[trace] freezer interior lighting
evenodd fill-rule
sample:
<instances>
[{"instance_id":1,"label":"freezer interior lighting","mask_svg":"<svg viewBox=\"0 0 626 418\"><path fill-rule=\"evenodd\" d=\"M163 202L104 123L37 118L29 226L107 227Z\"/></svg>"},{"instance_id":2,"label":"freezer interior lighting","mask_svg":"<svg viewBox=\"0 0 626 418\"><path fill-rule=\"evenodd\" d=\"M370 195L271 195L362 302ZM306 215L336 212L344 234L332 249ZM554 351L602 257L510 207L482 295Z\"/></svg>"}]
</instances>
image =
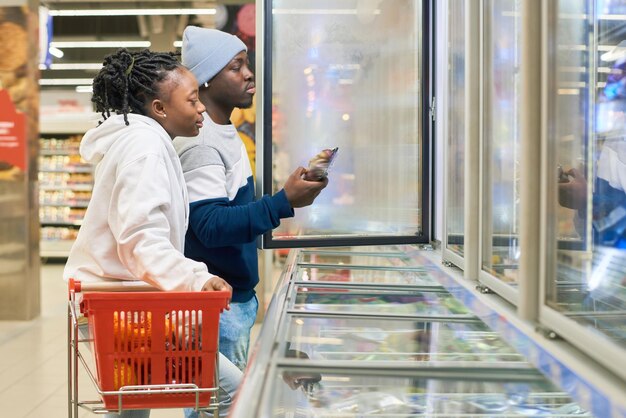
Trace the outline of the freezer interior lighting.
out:
<instances>
[{"instance_id":1,"label":"freezer interior lighting","mask_svg":"<svg viewBox=\"0 0 626 418\"><path fill-rule=\"evenodd\" d=\"M63 51L54 46L50 45L49 50L50 54L57 58L62 58L64 55Z\"/></svg>"},{"instance_id":2,"label":"freezer interior lighting","mask_svg":"<svg viewBox=\"0 0 626 418\"><path fill-rule=\"evenodd\" d=\"M216 15L216 8L200 8L198 9L113 9L91 10L84 9L74 10L50 10L48 15L55 16L69 16L73 17L92 16L133 16L172 15L176 16L181 15Z\"/></svg>"},{"instance_id":3,"label":"freezer interior lighting","mask_svg":"<svg viewBox=\"0 0 626 418\"><path fill-rule=\"evenodd\" d=\"M51 47L58 48L114 48L131 47L129 48L138 47L136 48L143 47L148 48L151 46L151 42L147 41L55 41L50 43Z\"/></svg>"}]
</instances>

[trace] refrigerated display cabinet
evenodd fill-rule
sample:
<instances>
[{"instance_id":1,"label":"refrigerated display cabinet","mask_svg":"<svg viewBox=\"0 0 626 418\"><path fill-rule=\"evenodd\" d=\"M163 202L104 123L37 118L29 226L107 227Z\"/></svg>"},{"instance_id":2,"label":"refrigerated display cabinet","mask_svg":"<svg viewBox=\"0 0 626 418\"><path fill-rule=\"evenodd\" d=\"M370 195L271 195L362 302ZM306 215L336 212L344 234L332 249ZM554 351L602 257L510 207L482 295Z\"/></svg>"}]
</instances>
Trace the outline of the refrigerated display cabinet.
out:
<instances>
[{"instance_id":1,"label":"refrigerated display cabinet","mask_svg":"<svg viewBox=\"0 0 626 418\"><path fill-rule=\"evenodd\" d=\"M597 417L626 417L626 382L621 335L624 319L620 296L622 267L604 255L591 257L590 236L579 236L571 219L550 230L553 214L574 215L545 205L557 193L534 178L538 175L558 181L558 163L565 171L567 160L533 152L548 128L575 163L591 156L583 136L591 134L596 111L588 90L606 75L590 70L594 61L584 58L594 50L599 8L594 1L547 1L535 8L516 0L454 1L366 0L267 0L257 3L257 46L259 109L263 122L258 129L259 194L278 192L290 172L324 148L340 147L326 188L312 207L296 209L296 216L263 237L264 248L303 247L308 249L292 252L285 268L283 284L277 288L240 395L251 403L236 406L238 416L325 416L326 410L313 411L304 395L304 406L280 403L293 393L274 385L297 370L309 371L316 377L337 376L334 381L350 382L353 373L375 382L378 376L423 378L453 382L427 384L432 394L457 392L462 399L469 392L455 381L497 382L493 394L501 396L510 382L534 380L530 392L543 409L501 410L501 414L581 414L568 396ZM455 110L447 119L449 152L444 162L446 203L444 256L465 271L441 265L442 253L417 247L431 244L431 221L442 213L431 214L430 117L436 102L429 92L434 75L452 77L448 98ZM450 50L449 71L431 71L432 7L450 8ZM551 324L551 315L597 328L607 339L596 339L595 334L571 334L561 341ZM563 82L552 92L541 79L541 87L531 91L543 101L533 108L527 96L529 73L557 71ZM559 40L549 29L554 7L562 9L563 45L536 45L535 55L530 54L528 35L545 34L538 43ZM491 357L491 330L523 358ZM448 351L401 341L420 335L450 347ZM520 120L540 113L541 132L530 131ZM537 57L544 53L567 60L549 67ZM560 118L544 106L559 92ZM620 34L619 15L611 15L609 34ZM467 415L493 416L494 411L466 408ZM484 334L467 331L480 320L488 327ZM350 338L325 334L350 327ZM524 363L531 374L508 373ZM554 408L543 405L543 387ZM320 335L296 335L305 328ZM292 336L302 347L290 349ZM560 119L561 131L549 124ZM588 210L585 219L590 226L593 220ZM347 416L366 415L360 409ZM377 329L360 329L369 322ZM593 265L598 273L589 280ZM605 15L610 2L602 3ZM530 25L539 16L537 27Z\"/></svg>"},{"instance_id":2,"label":"refrigerated display cabinet","mask_svg":"<svg viewBox=\"0 0 626 418\"><path fill-rule=\"evenodd\" d=\"M500 381L474 377L460 381L456 379L409 375L406 371L392 371L367 374L357 370L335 370L331 368L318 368L322 378L321 382L294 393L284 381L305 371L293 366L289 367L277 367L270 376L269 382L277 391L268 394L261 405L263 417L352 417L381 416L397 418L423 416L450 417L511 417L522 416L567 417L591 417L566 395L541 378L525 382L509 381L504 384Z\"/></svg>"},{"instance_id":3,"label":"refrigerated display cabinet","mask_svg":"<svg viewBox=\"0 0 626 418\"><path fill-rule=\"evenodd\" d=\"M551 416L555 417L592 416L561 389L550 382L517 351L443 287L450 284L442 278L448 274L433 263L429 264L432 282L440 284L427 289L422 285L417 292L400 281L374 280L368 283L350 282L338 287L316 283L306 286L300 280L301 263L317 253L327 254L328 250L292 250L271 303L239 396L249 401L236 403L231 417L287 417L436 416L447 417L470 416ZM405 256L425 260L433 260L433 251L406 251ZM381 254L369 250L372 260L383 255L386 247L371 247L380 249ZM388 273L400 275L404 272L389 267ZM372 278L379 272L379 268L371 267ZM349 267L367 269L366 263ZM355 253L363 254L362 249L354 248ZM371 289L378 284L382 289Z\"/></svg>"},{"instance_id":4,"label":"refrigerated display cabinet","mask_svg":"<svg viewBox=\"0 0 626 418\"><path fill-rule=\"evenodd\" d=\"M626 6L624 1L578 1L559 2L551 11L554 17L549 47L558 52L551 57L548 87L549 135L547 143L547 161L554 174L544 183L549 192L545 211L548 215L547 265L544 281L540 321L625 380L626 368L614 366L622 363L626 352L626 183L626 127L624 120L626 105L626 61L624 13ZM559 243L566 239L576 245L566 249Z\"/></svg>"}]
</instances>

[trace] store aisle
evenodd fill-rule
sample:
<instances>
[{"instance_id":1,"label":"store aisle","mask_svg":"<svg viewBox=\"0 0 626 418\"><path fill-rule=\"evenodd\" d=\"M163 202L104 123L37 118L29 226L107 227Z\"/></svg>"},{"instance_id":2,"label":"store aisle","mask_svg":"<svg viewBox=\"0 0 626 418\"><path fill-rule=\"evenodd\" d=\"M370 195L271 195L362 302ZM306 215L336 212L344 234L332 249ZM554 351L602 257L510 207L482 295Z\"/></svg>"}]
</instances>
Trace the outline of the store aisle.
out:
<instances>
[{"instance_id":1,"label":"store aisle","mask_svg":"<svg viewBox=\"0 0 626 418\"><path fill-rule=\"evenodd\" d=\"M67 418L67 352L66 317L67 309L66 300L67 290L62 278L63 263L42 265L41 274L42 313L40 317L32 321L0 321L0 416L15 418ZM93 400L97 398L86 374L81 373L81 400ZM150 418L183 418L182 410L153 410ZM80 409L79 417L97 417Z\"/></svg>"},{"instance_id":2,"label":"store aisle","mask_svg":"<svg viewBox=\"0 0 626 418\"><path fill-rule=\"evenodd\" d=\"M67 371L66 348L67 344L66 329L66 289L61 279L63 264L51 264L42 266L41 286L42 304L41 316L33 321L0 321L0 401L3 416L18 417L67 417Z\"/></svg>"}]
</instances>

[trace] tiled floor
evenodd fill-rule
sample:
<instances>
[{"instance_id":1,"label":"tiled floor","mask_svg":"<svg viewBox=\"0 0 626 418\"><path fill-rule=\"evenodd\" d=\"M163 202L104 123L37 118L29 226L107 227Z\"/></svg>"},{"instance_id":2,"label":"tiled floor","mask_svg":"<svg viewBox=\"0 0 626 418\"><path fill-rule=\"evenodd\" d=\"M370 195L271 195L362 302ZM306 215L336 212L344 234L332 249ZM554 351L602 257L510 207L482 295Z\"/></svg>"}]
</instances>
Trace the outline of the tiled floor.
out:
<instances>
[{"instance_id":1,"label":"tiled floor","mask_svg":"<svg viewBox=\"0 0 626 418\"><path fill-rule=\"evenodd\" d=\"M32 321L0 321L0 405L2 417L18 418L27 417L64 418L68 417L67 399L67 304L67 290L62 278L63 264L47 264L42 266L41 283L42 307L41 317ZM79 400L93 400L98 399L87 375L83 372L79 377L81 392ZM152 410L151 418L183 418L182 410ZM82 408L79 412L79 417L97 417Z\"/></svg>"}]
</instances>

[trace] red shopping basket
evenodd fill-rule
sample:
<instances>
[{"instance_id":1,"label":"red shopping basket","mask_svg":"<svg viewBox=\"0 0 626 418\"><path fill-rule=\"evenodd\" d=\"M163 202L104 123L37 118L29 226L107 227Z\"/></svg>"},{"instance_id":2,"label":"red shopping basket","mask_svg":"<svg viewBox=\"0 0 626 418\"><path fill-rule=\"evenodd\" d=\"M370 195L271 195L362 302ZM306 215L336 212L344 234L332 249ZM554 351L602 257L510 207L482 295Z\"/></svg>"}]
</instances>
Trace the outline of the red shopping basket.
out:
<instances>
[{"instance_id":1,"label":"red shopping basket","mask_svg":"<svg viewBox=\"0 0 626 418\"><path fill-rule=\"evenodd\" d=\"M225 291L208 292L84 292L81 309L88 318L89 331L95 356L98 383L102 392L130 390L122 398L121 408L128 409L171 408L210 404L212 392L203 391L169 391L165 393L149 394L145 391L133 392L143 386L192 384L201 389L216 388L215 371L218 342L219 315L228 304L230 293ZM116 410L120 407L120 395L103 393L103 403L107 409Z\"/></svg>"}]
</instances>

